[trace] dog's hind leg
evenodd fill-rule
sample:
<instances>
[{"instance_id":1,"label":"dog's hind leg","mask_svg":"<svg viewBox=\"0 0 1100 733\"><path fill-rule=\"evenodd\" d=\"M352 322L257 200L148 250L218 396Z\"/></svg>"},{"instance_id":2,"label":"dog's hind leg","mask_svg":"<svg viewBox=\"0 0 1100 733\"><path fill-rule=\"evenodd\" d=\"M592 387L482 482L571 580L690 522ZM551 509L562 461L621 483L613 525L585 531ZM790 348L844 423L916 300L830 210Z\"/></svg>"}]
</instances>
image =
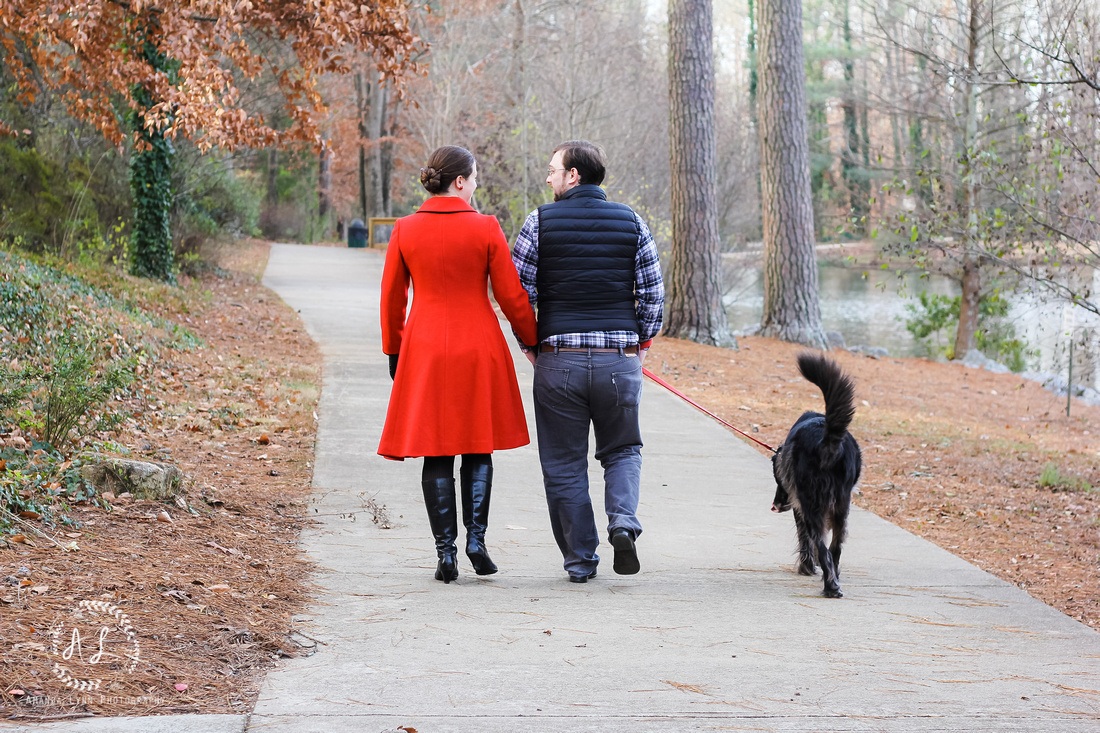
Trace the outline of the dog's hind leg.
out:
<instances>
[{"instance_id":1,"label":"dog's hind leg","mask_svg":"<svg viewBox=\"0 0 1100 733\"><path fill-rule=\"evenodd\" d=\"M832 535L829 550L833 564L835 578L839 584L839 573L842 544L846 538L847 507L843 507L835 512L832 518Z\"/></svg>"},{"instance_id":2,"label":"dog's hind leg","mask_svg":"<svg viewBox=\"0 0 1100 733\"><path fill-rule=\"evenodd\" d=\"M825 527L826 517L821 514L803 514L803 525L806 539L810 549L821 568L824 584L824 596L829 597L841 597L841 593L831 552L825 543Z\"/></svg>"},{"instance_id":3,"label":"dog's hind leg","mask_svg":"<svg viewBox=\"0 0 1100 733\"><path fill-rule=\"evenodd\" d=\"M832 598L838 598L843 596L839 583L836 568L833 562L833 556L829 549L825 546L824 537L818 540L817 545L824 583L824 596Z\"/></svg>"},{"instance_id":4,"label":"dog's hind leg","mask_svg":"<svg viewBox=\"0 0 1100 733\"><path fill-rule=\"evenodd\" d=\"M802 575L811 576L816 573L813 544L807 530L806 524L800 509L795 508L793 512L795 520L799 559L797 567L797 572Z\"/></svg>"}]
</instances>

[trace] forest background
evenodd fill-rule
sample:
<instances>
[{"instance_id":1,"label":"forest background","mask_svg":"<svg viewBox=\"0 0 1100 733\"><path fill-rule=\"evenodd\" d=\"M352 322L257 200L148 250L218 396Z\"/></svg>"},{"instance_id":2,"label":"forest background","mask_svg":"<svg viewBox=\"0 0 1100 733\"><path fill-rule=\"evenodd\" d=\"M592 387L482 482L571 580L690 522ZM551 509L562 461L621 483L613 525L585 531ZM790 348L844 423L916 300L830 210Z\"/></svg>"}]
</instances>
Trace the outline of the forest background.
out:
<instances>
[{"instance_id":1,"label":"forest background","mask_svg":"<svg viewBox=\"0 0 1100 733\"><path fill-rule=\"evenodd\" d=\"M1090 288L1097 257L1093 203L1100 181L1097 169L1100 9L1078 0L872 3L861 0L812 0L803 4L806 96L814 231L816 242L872 240L877 251L962 281L975 250L989 273L980 284L985 312L995 315L1001 292L1043 284L1049 295L1095 311ZM664 254L671 248L668 13L663 2L612 0L591 2L441 1L408 7L410 29L425 42L412 48L410 63L422 65L399 85L385 78L393 60L354 50L343 59L351 73L321 75L317 91L325 113L314 116L316 135L304 141L211 147L209 141L175 137L171 185L171 232L180 267L198 267L205 242L244 234L304 243L334 238L354 219L400 216L414 211L425 196L416 181L429 151L442 144L462 144L478 156L481 187L475 203L513 238L528 211L549 199L542 172L551 150L561 140L587 137L603 145L611 162L607 186L611 198L630 204L646 218ZM1 65L0 116L17 135L0 142L0 239L64 258L126 259L134 226L128 173L133 146L69 115L62 89L43 89L28 103L7 63ZM714 7L716 171L715 191L720 251L753 250L761 242L760 149L757 125L757 6L750 0ZM235 79L241 106L276 131L298 126L273 72ZM941 326L953 318L949 299L922 301L917 327ZM1009 336L982 345L1009 363L1026 347ZM1052 275L1067 263L1084 265L1084 274L1069 283ZM3 52L11 59L20 49L10 43ZM279 57L277 42L262 54Z\"/></svg>"}]
</instances>

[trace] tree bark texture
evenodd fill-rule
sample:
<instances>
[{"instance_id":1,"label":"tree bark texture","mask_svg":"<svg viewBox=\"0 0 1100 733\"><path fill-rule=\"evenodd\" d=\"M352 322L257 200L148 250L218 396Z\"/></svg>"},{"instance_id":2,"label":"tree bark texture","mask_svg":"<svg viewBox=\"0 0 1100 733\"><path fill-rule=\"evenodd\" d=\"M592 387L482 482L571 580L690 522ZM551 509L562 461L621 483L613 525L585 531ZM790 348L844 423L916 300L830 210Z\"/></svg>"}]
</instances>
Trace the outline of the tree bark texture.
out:
<instances>
[{"instance_id":1,"label":"tree bark texture","mask_svg":"<svg viewBox=\"0 0 1100 733\"><path fill-rule=\"evenodd\" d=\"M975 168L974 161L978 155L978 69L977 58L980 28L980 3L976 0L970 1L967 41L967 67L962 90L965 95L964 138L963 143L964 150L961 173L963 194L960 218L965 227L961 281L961 298L959 319L954 346L954 359L963 359L971 349L977 349L977 333L979 326L981 287L981 258L977 241L978 172Z\"/></svg>"},{"instance_id":2,"label":"tree bark texture","mask_svg":"<svg viewBox=\"0 0 1100 733\"><path fill-rule=\"evenodd\" d=\"M736 348L736 341L730 332L721 298L719 242L715 185L717 169L714 112L715 87L712 36L712 0L669 0L670 149L672 246L667 279L667 310L664 329L666 335L706 344Z\"/></svg>"},{"instance_id":3,"label":"tree bark texture","mask_svg":"<svg viewBox=\"0 0 1100 733\"><path fill-rule=\"evenodd\" d=\"M762 218L764 246L764 305L760 334L821 349L827 348L820 316L806 117L805 79L802 36L802 8L800 0L763 0L760 4L759 58L760 78L759 108L761 151Z\"/></svg>"}]
</instances>

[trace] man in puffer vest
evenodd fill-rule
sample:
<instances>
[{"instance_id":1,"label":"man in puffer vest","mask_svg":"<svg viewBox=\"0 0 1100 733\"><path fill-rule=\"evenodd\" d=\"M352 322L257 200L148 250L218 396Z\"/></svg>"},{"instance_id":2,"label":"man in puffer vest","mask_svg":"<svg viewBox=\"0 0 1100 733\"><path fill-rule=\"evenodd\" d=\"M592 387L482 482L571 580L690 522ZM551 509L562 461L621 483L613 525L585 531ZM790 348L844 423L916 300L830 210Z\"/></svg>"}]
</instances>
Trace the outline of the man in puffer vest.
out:
<instances>
[{"instance_id":1,"label":"man in puffer vest","mask_svg":"<svg viewBox=\"0 0 1100 733\"><path fill-rule=\"evenodd\" d=\"M596 576L599 541L587 478L590 423L595 428L596 456L603 466L608 539L614 550L614 572L634 575L640 568L635 543L642 530L636 514L639 498L642 441L639 428L642 364L652 339L661 328L664 290L658 254L646 224L629 206L608 201L601 186L606 171L602 149L587 141L569 141L556 147L547 170L547 181L555 200L528 215L513 249L513 262L537 312L539 347L527 353L535 367L534 398L538 445L552 529L571 582L583 583Z\"/></svg>"}]
</instances>

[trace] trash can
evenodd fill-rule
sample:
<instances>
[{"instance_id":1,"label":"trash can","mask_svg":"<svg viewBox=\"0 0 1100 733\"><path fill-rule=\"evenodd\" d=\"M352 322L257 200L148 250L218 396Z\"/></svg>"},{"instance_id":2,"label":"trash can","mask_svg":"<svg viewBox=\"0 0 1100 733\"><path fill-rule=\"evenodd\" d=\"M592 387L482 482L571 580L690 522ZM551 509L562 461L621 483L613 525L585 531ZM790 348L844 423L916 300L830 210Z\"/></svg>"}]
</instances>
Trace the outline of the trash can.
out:
<instances>
[{"instance_id":1,"label":"trash can","mask_svg":"<svg viewBox=\"0 0 1100 733\"><path fill-rule=\"evenodd\" d=\"M348 227L348 248L365 248L367 245L367 239L368 231L362 220L358 219L354 219Z\"/></svg>"}]
</instances>

